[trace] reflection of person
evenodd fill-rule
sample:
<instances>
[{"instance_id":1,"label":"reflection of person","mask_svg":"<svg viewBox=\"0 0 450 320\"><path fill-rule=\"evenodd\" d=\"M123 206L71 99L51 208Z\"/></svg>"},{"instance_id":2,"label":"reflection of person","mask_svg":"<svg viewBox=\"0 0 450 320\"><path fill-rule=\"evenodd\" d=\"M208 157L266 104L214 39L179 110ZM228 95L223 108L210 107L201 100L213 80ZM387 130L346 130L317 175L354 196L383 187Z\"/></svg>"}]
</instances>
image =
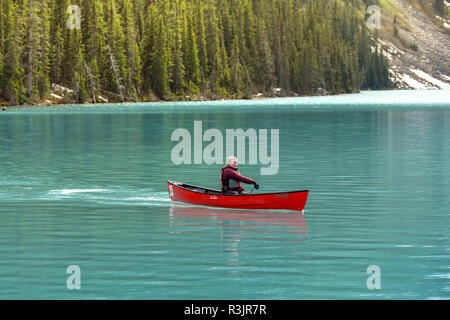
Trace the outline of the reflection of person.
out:
<instances>
[{"instance_id":1,"label":"reflection of person","mask_svg":"<svg viewBox=\"0 0 450 320\"><path fill-rule=\"evenodd\" d=\"M241 182L248 184L253 184L257 190L260 186L253 180L244 176L242 176L238 170L237 165L238 161L236 157L230 155L227 159L227 166L222 168L220 177L222 193L226 194L235 195L241 195L246 194L245 189L241 186Z\"/></svg>"}]
</instances>

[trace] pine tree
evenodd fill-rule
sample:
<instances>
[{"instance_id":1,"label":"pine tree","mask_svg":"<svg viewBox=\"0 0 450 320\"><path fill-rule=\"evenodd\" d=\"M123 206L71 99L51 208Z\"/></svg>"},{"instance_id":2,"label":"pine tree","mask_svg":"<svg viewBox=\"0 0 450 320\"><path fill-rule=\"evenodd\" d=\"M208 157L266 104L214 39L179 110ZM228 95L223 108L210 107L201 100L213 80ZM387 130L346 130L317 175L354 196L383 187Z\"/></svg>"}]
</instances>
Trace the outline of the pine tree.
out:
<instances>
[{"instance_id":1,"label":"pine tree","mask_svg":"<svg viewBox=\"0 0 450 320\"><path fill-rule=\"evenodd\" d=\"M171 56L172 60L172 75L171 84L172 92L178 95L184 95L186 85L185 80L185 68L183 58L183 34L182 13L182 9L178 10L181 4L178 4L175 9L175 14L173 46L173 51Z\"/></svg>"},{"instance_id":2,"label":"pine tree","mask_svg":"<svg viewBox=\"0 0 450 320\"><path fill-rule=\"evenodd\" d=\"M272 54L266 28L264 21L257 24L256 40L256 44L257 48L255 52L256 56L256 61L254 81L260 91L264 91L266 89L274 86L273 61ZM295 61L294 64L298 64L298 61Z\"/></svg>"},{"instance_id":3,"label":"pine tree","mask_svg":"<svg viewBox=\"0 0 450 320\"><path fill-rule=\"evenodd\" d=\"M50 11L49 15L50 19L50 29L49 34L50 48L49 57L50 79L51 83L60 84L65 84L66 74L66 67L63 63L64 59L64 39L67 35L68 29L66 25L66 13L68 6L68 2L65 0L61 0L57 1L49 1Z\"/></svg>"},{"instance_id":4,"label":"pine tree","mask_svg":"<svg viewBox=\"0 0 450 320\"><path fill-rule=\"evenodd\" d=\"M136 35L137 39L136 40L139 45L139 51L141 52L142 48L140 46L144 37L145 27L145 16L146 0L135 0L132 2L134 5L134 18L136 25Z\"/></svg>"},{"instance_id":5,"label":"pine tree","mask_svg":"<svg viewBox=\"0 0 450 320\"><path fill-rule=\"evenodd\" d=\"M123 30L123 26L122 17L119 13L115 0L113 0L108 3L107 12L107 24L109 27L106 34L106 40L108 51L107 67L105 71L105 89L111 91L116 92L120 95L122 100L124 99L124 94L122 86L122 81L126 73L127 63L127 59L125 51L125 36Z\"/></svg>"},{"instance_id":6,"label":"pine tree","mask_svg":"<svg viewBox=\"0 0 450 320\"><path fill-rule=\"evenodd\" d=\"M24 42L24 55L23 60L26 67L26 94L28 99L32 98L34 86L35 78L37 71L39 61L40 41L41 34L39 28L41 21L39 11L39 4L37 0L24 0L21 14L23 18L23 28L24 32L23 36Z\"/></svg>"},{"instance_id":7,"label":"pine tree","mask_svg":"<svg viewBox=\"0 0 450 320\"><path fill-rule=\"evenodd\" d=\"M194 27L191 16L188 16L187 21L187 29L186 54L186 59L185 63L186 69L186 79L188 82L189 93L198 94L201 83L201 75L200 60L198 56L197 38L195 32Z\"/></svg>"},{"instance_id":8,"label":"pine tree","mask_svg":"<svg viewBox=\"0 0 450 320\"><path fill-rule=\"evenodd\" d=\"M198 55L200 67L201 80L202 84L201 86L204 90L205 85L207 76L209 72L208 65L208 55L206 37L205 31L204 10L203 4L202 0L197 0L194 9L196 13L194 18L195 20L194 22L198 47Z\"/></svg>"},{"instance_id":9,"label":"pine tree","mask_svg":"<svg viewBox=\"0 0 450 320\"><path fill-rule=\"evenodd\" d=\"M22 34L22 28L20 27L19 18L18 5L11 0L3 0L2 3L3 22L2 29L4 39L3 46L4 50L3 57L3 67L1 88L2 94L8 101L10 105L20 104L24 103L26 98L25 91L22 81L25 72L19 59L22 52L22 43L20 35Z\"/></svg>"},{"instance_id":10,"label":"pine tree","mask_svg":"<svg viewBox=\"0 0 450 320\"><path fill-rule=\"evenodd\" d=\"M121 72L119 66L115 57L111 49L111 47L108 43L107 47L108 47L109 58L110 56L111 69L113 73L115 81L116 81L116 85L118 89L121 100L123 103L125 100L123 90L123 86L121 83L122 79L120 76Z\"/></svg>"},{"instance_id":11,"label":"pine tree","mask_svg":"<svg viewBox=\"0 0 450 320\"><path fill-rule=\"evenodd\" d=\"M252 2L248 0L246 0L244 4L243 20L243 38L244 44L240 47L243 64L248 68L250 73L254 74L256 67L256 60L253 55L257 52L256 42L257 22L257 18L254 13ZM253 83L256 79L252 76L251 80Z\"/></svg>"},{"instance_id":12,"label":"pine tree","mask_svg":"<svg viewBox=\"0 0 450 320\"><path fill-rule=\"evenodd\" d=\"M208 13L209 15L208 27L207 36L208 37L207 41L209 45L208 56L207 58L209 74L207 76L209 80L209 88L211 92L219 92L221 88L221 72L223 68L223 54L221 54L221 49L225 46L221 46L221 41L220 32L218 24L218 20L216 16L213 8L210 8Z\"/></svg>"},{"instance_id":13,"label":"pine tree","mask_svg":"<svg viewBox=\"0 0 450 320\"><path fill-rule=\"evenodd\" d=\"M121 10L124 24L123 27L125 39L124 46L127 62L126 72L124 78L125 83L129 95L135 97L140 94L141 80L140 69L141 71L141 61L138 43L138 31L136 30L136 26L132 2L128 0L122 0L121 6Z\"/></svg>"},{"instance_id":14,"label":"pine tree","mask_svg":"<svg viewBox=\"0 0 450 320\"><path fill-rule=\"evenodd\" d=\"M153 47L152 60L151 66L150 68L152 76L151 83L152 81L152 89L155 94L161 99L166 98L169 92L168 87L168 69L169 59L167 49L167 38L165 26L163 16L159 15L157 19L157 26L155 30L155 39Z\"/></svg>"},{"instance_id":15,"label":"pine tree","mask_svg":"<svg viewBox=\"0 0 450 320\"><path fill-rule=\"evenodd\" d=\"M279 3L274 2L272 9L272 30L271 34L272 34L273 51L274 63L274 77L278 87L280 83L281 74L282 52L282 47L281 43L283 34L281 28L281 22L282 18L278 7Z\"/></svg>"},{"instance_id":16,"label":"pine tree","mask_svg":"<svg viewBox=\"0 0 450 320\"><path fill-rule=\"evenodd\" d=\"M40 48L37 58L39 62L36 67L36 85L40 100L48 96L50 89L50 53L50 40L49 36L50 32L50 13L49 15L50 10L47 0L41 0L39 3L39 13L41 18L39 31L40 37Z\"/></svg>"},{"instance_id":17,"label":"pine tree","mask_svg":"<svg viewBox=\"0 0 450 320\"><path fill-rule=\"evenodd\" d=\"M92 93L89 94L90 89L86 80L86 73L84 53L85 52L81 30L76 28L71 29L67 28L64 28L63 36L64 40L64 50L62 66L63 82L65 87L73 88L75 101L79 103L85 102L88 96L92 96ZM64 17L67 18L68 14Z\"/></svg>"},{"instance_id":18,"label":"pine tree","mask_svg":"<svg viewBox=\"0 0 450 320\"><path fill-rule=\"evenodd\" d=\"M102 0L82 1L83 23L82 32L85 56L84 54L85 62L86 62L84 66L86 75L96 86L88 85L93 97L97 94L96 90L92 92L94 86L98 90L108 84L107 82L105 74L107 74L108 66L106 39L106 25L104 19L104 8Z\"/></svg>"},{"instance_id":19,"label":"pine tree","mask_svg":"<svg viewBox=\"0 0 450 320\"><path fill-rule=\"evenodd\" d=\"M220 95L227 95L228 91L231 87L231 80L228 62L228 57L227 52L224 41L223 34L220 34L219 39L220 37L220 48L221 62L219 70L220 77L219 78L219 89L218 91Z\"/></svg>"},{"instance_id":20,"label":"pine tree","mask_svg":"<svg viewBox=\"0 0 450 320\"><path fill-rule=\"evenodd\" d=\"M232 44L232 50L230 60L230 67L231 85L234 92L235 93L240 93L242 88L241 89L243 78L243 69L242 65L240 61L240 52L239 41L237 36L235 36L235 37Z\"/></svg>"},{"instance_id":21,"label":"pine tree","mask_svg":"<svg viewBox=\"0 0 450 320\"><path fill-rule=\"evenodd\" d=\"M235 33L239 33L239 30L235 30L239 28L239 24L233 20L231 9L228 4L224 5L219 9L222 9L218 13L219 28L221 29L221 33L223 36L224 41L224 45L227 51L227 54L230 55L231 53L232 44L234 37ZM239 1L236 5L240 5Z\"/></svg>"},{"instance_id":22,"label":"pine tree","mask_svg":"<svg viewBox=\"0 0 450 320\"><path fill-rule=\"evenodd\" d=\"M141 68L142 80L142 87L145 95L150 93L152 86L152 75L153 55L155 43L156 32L158 27L157 23L158 19L157 7L153 5L148 7L147 18L145 19L144 30L145 30L141 45L142 49L142 64Z\"/></svg>"}]
</instances>

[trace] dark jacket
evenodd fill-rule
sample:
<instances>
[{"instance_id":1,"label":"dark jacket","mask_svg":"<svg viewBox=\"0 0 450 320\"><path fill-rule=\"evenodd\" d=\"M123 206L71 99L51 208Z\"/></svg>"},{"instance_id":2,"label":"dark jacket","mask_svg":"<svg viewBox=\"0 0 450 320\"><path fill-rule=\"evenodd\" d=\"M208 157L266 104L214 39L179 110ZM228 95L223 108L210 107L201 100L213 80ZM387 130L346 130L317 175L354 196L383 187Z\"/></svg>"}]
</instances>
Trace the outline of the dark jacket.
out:
<instances>
[{"instance_id":1,"label":"dark jacket","mask_svg":"<svg viewBox=\"0 0 450 320\"><path fill-rule=\"evenodd\" d=\"M253 180L240 174L237 168L236 169L231 167L232 166L227 166L222 168L221 173L221 187L223 192L225 187L226 189L227 187L227 191L236 191L240 193L246 190L241 186L241 182L248 184L253 184L257 183ZM235 187L229 187L230 181L231 178L237 182L237 186Z\"/></svg>"}]
</instances>

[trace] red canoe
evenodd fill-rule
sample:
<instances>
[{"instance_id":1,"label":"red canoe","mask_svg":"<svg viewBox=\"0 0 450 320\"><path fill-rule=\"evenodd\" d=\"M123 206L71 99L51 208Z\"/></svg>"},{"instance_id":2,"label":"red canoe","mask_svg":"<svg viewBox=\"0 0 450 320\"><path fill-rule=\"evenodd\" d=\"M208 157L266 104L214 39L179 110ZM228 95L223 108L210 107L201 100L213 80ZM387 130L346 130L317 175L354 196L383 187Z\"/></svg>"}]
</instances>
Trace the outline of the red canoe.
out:
<instances>
[{"instance_id":1,"label":"red canoe","mask_svg":"<svg viewBox=\"0 0 450 320\"><path fill-rule=\"evenodd\" d=\"M309 190L296 191L277 193L251 194L245 195L225 195L219 191L172 181L167 181L169 195L172 201L178 201L191 204L215 207L239 209L260 209L283 210L290 210L303 211L308 197Z\"/></svg>"}]
</instances>

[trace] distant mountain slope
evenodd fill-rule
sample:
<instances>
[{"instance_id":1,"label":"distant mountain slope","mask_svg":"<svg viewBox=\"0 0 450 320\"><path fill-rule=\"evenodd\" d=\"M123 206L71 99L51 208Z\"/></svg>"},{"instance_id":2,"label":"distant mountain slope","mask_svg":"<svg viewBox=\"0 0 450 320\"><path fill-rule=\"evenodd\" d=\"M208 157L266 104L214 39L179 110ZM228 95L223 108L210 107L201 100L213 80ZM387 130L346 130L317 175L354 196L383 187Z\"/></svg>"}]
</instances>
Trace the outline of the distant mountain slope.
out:
<instances>
[{"instance_id":1,"label":"distant mountain slope","mask_svg":"<svg viewBox=\"0 0 450 320\"><path fill-rule=\"evenodd\" d=\"M423 1L419 0L390 0L381 2L383 16L383 8L387 16L382 20L384 32L380 32L380 44L386 51L390 65L391 80L395 88L413 88L417 89L432 88L450 89L450 34L448 16L439 16L433 6L434 0ZM395 36L393 16L396 17L397 31ZM395 5L395 11L391 7ZM448 6L447 2L443 3Z\"/></svg>"}]
</instances>

